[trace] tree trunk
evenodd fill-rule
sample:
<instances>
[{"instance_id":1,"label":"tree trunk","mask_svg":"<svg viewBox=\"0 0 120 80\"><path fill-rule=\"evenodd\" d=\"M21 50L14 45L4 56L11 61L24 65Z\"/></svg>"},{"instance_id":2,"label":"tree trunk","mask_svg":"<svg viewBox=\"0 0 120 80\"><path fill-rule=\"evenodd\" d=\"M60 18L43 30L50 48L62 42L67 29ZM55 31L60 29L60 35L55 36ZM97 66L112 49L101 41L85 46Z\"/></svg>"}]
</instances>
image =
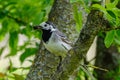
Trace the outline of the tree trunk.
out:
<instances>
[{"instance_id":1,"label":"tree trunk","mask_svg":"<svg viewBox=\"0 0 120 80\"><path fill-rule=\"evenodd\" d=\"M68 80L70 75L72 75L74 71L75 70L79 67L80 63L80 62L84 57L82 56L85 56L95 37L100 30L105 30L108 23L103 17L103 13L99 11L95 10L92 10L87 17L87 19L86 23L83 27L80 33L79 37L75 43L72 49L68 52L67 57L63 60L61 65L59 65L59 57L55 56L56 55L49 53L43 46L41 42L40 46L39 51L35 58L30 70L27 76L26 80ZM66 34L72 33L70 36L74 37L72 35L74 33L76 33L72 30L75 28L75 23L73 19L72 4L70 4L69 0L55 0L54 4L51 11L49 15L49 19L47 20L51 21L58 26L58 28L64 32L68 33ZM67 28L69 29L66 29Z\"/></svg>"},{"instance_id":2,"label":"tree trunk","mask_svg":"<svg viewBox=\"0 0 120 80\"><path fill-rule=\"evenodd\" d=\"M50 21L56 25L56 27L58 27L60 31L64 32L65 34L66 32L67 37L73 42L75 42L75 39L76 41L79 34L80 33L76 32L75 27L75 22L73 18L72 4L69 4L71 3L67 0L55 0L53 4L53 6L50 13L49 12L48 21ZM35 80L50 80L51 77L55 72L58 67L60 60L59 62L59 57L55 56L47 51L44 47L42 43L41 42L38 54L36 54L36 56L31 68L30 71L27 76L26 80L32 80L30 79Z\"/></svg>"}]
</instances>

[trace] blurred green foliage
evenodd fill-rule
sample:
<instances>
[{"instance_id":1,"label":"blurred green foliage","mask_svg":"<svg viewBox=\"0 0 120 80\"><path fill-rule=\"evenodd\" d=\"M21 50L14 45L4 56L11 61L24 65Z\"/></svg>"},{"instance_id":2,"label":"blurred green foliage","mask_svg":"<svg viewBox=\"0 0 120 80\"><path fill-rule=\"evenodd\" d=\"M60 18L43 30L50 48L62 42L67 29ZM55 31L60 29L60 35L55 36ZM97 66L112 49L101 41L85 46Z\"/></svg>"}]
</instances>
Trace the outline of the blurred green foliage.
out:
<instances>
[{"instance_id":1,"label":"blurred green foliage","mask_svg":"<svg viewBox=\"0 0 120 80\"><path fill-rule=\"evenodd\" d=\"M104 17L110 22L110 24L113 28L113 30L112 31L108 31L106 34L106 36L104 42L107 48L111 46L113 43L119 45L120 41L119 42L120 39L117 37L120 37L119 32L120 34L120 30L118 30L120 27L120 14L119 16L120 12L120 9L116 7L118 3L119 0L114 0L113 2L109 3L108 3L104 6L102 6L98 4L94 4L93 3L92 8L96 8L103 12L104 13Z\"/></svg>"},{"instance_id":2,"label":"blurred green foliage","mask_svg":"<svg viewBox=\"0 0 120 80\"><path fill-rule=\"evenodd\" d=\"M112 71L107 72L105 78L108 80L112 79L115 80L120 80L120 67L119 67L114 70L110 70Z\"/></svg>"},{"instance_id":3,"label":"blurred green foliage","mask_svg":"<svg viewBox=\"0 0 120 80\"><path fill-rule=\"evenodd\" d=\"M7 34L8 36L9 34L9 38L5 46L1 47L0 50L0 55L2 55L5 48L9 46L10 51L8 55L6 55L6 58L9 58L11 56L17 55L17 54L20 50L22 53L19 60L22 64L25 60L25 59L32 55L33 55L37 52L39 43L38 41L34 41L30 39L35 38L37 39L41 37L41 32L34 31L32 27L32 25L37 25L46 20L47 20L47 16L52 6L53 2L53 0L0 0L0 42L4 40ZM10 66L7 73L8 75L1 73L0 72L0 77L6 77L6 76L10 78L10 77L11 73L17 70L17 68L14 68L11 61L10 62ZM13 75L12 73L12 78L16 80L24 80L22 76L21 78L22 75L14 73ZM25 44L19 45L20 35L24 35L27 39L24 43ZM0 78L0 80L2 79L4 80L4 78ZM2 75L4 76L1 76Z\"/></svg>"},{"instance_id":4,"label":"blurred green foliage","mask_svg":"<svg viewBox=\"0 0 120 80\"><path fill-rule=\"evenodd\" d=\"M0 0L0 27L1 25L0 32L0 41L2 41L5 37L6 34L9 34L9 39L8 43L10 48L10 52L8 56L16 55L18 51L19 51L23 49L27 50L27 53L31 53L31 51L32 51L34 54L36 50L35 50L31 48L29 48L30 50L28 50L27 46L29 45L26 43L31 43L30 41L31 37L40 38L41 35L37 32L33 31L31 24L33 25L37 25L41 23L42 21L47 20L47 15L49 12L51 8L53 1L54 0L33 0L35 1L31 0ZM21 46L18 45L19 38L19 34L25 35L28 39L28 41L27 41ZM0 54L2 54L2 51L0 51L1 52ZM30 55L32 54L28 54L28 56ZM20 48L23 47L25 48Z\"/></svg>"}]
</instances>

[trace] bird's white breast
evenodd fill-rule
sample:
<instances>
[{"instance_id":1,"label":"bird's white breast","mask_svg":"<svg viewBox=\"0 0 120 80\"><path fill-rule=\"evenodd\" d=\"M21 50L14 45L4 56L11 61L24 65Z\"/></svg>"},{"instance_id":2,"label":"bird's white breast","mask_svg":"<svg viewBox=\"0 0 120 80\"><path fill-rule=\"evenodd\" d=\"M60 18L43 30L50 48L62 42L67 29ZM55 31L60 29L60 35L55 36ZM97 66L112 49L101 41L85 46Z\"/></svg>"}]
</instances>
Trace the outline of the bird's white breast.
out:
<instances>
[{"instance_id":1,"label":"bird's white breast","mask_svg":"<svg viewBox=\"0 0 120 80\"><path fill-rule=\"evenodd\" d=\"M66 43L61 41L60 37L56 35L53 33L51 36L51 37L48 42L49 43L44 43L45 48L52 53L58 56L60 56L65 57L67 52L69 52L67 51L71 49L71 46L67 44Z\"/></svg>"}]
</instances>

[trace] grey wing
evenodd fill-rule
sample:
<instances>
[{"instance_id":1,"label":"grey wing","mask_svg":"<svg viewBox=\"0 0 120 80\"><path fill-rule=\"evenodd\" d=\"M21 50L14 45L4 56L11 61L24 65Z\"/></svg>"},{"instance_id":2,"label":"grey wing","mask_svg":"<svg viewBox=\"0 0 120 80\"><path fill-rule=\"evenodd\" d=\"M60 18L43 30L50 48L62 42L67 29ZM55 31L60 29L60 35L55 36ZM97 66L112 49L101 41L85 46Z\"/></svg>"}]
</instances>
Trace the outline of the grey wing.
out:
<instances>
[{"instance_id":1,"label":"grey wing","mask_svg":"<svg viewBox=\"0 0 120 80\"><path fill-rule=\"evenodd\" d=\"M63 33L58 30L56 30L55 33L59 36L60 36L62 41L66 42L67 44L72 45L72 44Z\"/></svg>"},{"instance_id":2,"label":"grey wing","mask_svg":"<svg viewBox=\"0 0 120 80\"><path fill-rule=\"evenodd\" d=\"M56 29L55 33L59 35L61 37L67 38L66 37L62 32L61 32L57 29Z\"/></svg>"}]
</instances>

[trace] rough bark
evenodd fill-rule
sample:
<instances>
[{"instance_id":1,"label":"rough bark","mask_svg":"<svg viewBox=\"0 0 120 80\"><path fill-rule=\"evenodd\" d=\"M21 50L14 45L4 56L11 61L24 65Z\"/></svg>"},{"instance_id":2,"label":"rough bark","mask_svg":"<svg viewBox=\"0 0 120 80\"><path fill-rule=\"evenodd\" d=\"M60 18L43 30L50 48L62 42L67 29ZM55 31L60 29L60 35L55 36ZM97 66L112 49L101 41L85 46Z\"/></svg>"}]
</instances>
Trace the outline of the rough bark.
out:
<instances>
[{"instance_id":1,"label":"rough bark","mask_svg":"<svg viewBox=\"0 0 120 80\"><path fill-rule=\"evenodd\" d=\"M47 51L42 45L42 43L41 43L38 54L37 53L34 61L31 67L30 71L27 76L26 80L68 80L70 75L72 75L72 74L79 66L80 61L83 59L92 43L94 39L98 32L104 29L106 29L107 24L108 24L106 20L104 20L102 12L96 10L92 10L89 14L87 18L86 24L83 27L81 31L78 39L75 43L73 47L68 53L67 57L65 58L60 66L58 66L59 64L59 57L55 56ZM49 19L47 20L51 21L58 26L61 31L62 29L64 33L65 32L70 32L72 31L72 33L74 32L73 29L74 28L75 24L73 19L72 10L72 4L69 3L69 0L55 0L53 7L49 15ZM70 31L64 30L65 29L70 27L68 26L72 26L73 28L69 29ZM68 34L70 33L66 33Z\"/></svg>"},{"instance_id":2,"label":"rough bark","mask_svg":"<svg viewBox=\"0 0 120 80\"><path fill-rule=\"evenodd\" d=\"M73 19L72 5L70 4L68 0L55 0L55 1L52 8L51 12L50 12L48 20L54 23L59 29L60 30L65 33L67 34L65 35L72 34L68 36L70 40L74 41L75 43L76 37L74 37L78 35L76 31L75 30L75 21ZM55 73L56 70L59 64L59 57L55 56L47 51L42 44L43 43L41 43L38 54L37 53L35 59L27 76L26 80L50 80L51 77L53 73ZM67 29L68 28L70 29Z\"/></svg>"},{"instance_id":3,"label":"rough bark","mask_svg":"<svg viewBox=\"0 0 120 80\"><path fill-rule=\"evenodd\" d=\"M79 34L80 33L76 32L75 27L75 22L73 16L73 6L74 5L70 4L69 0L55 0L53 6L51 10L51 13L50 11L48 18L49 16L48 21L54 22L53 23L59 28L60 31L64 32L69 39L73 41L71 42L75 42L77 39Z\"/></svg>"}]
</instances>

